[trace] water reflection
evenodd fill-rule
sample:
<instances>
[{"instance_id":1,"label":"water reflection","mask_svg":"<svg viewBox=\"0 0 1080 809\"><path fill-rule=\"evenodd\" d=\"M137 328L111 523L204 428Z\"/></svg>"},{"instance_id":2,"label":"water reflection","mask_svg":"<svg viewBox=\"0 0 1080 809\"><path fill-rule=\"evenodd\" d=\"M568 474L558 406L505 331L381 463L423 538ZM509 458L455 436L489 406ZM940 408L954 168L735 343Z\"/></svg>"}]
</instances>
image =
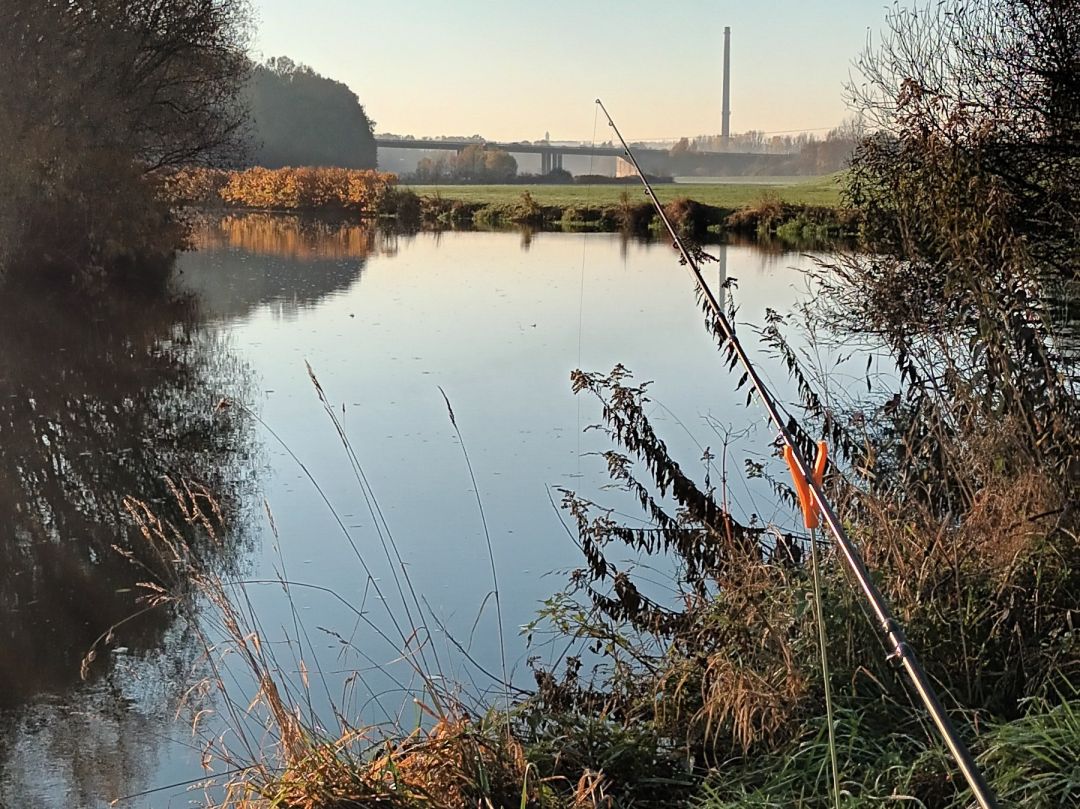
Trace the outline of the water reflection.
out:
<instances>
[{"instance_id":1,"label":"water reflection","mask_svg":"<svg viewBox=\"0 0 1080 809\"><path fill-rule=\"evenodd\" d=\"M233 248L252 255L281 257L303 262L351 259L365 259L376 250L376 230L354 222L330 222L302 217L253 213L227 216L203 221L193 232L193 243L197 249Z\"/></svg>"},{"instance_id":2,"label":"water reflection","mask_svg":"<svg viewBox=\"0 0 1080 809\"><path fill-rule=\"evenodd\" d=\"M647 243L613 234L505 233L379 234L362 225L257 215L203 223L194 236L200 249L180 257L181 284L199 295L199 322L183 309L99 303L96 317L75 317L61 305L12 299L0 327L0 640L0 806L88 806L96 800L202 775L198 759L162 738L187 735L168 707L194 664L197 647L183 635L181 623L156 613L126 627L84 683L79 678L80 658L100 632L130 611L134 584L146 577L112 551L112 543L138 545L121 515L120 497L132 493L165 504L161 473L199 477L229 496L237 523L247 525L243 509L271 505L281 540L265 529L258 545L205 550L219 570L243 564L251 578L273 578L280 568L358 604L366 603L367 580L335 521L285 450L268 438L259 448L237 411L213 412L222 394L246 401L300 457L334 504L377 578L392 581L337 435L322 415L304 364L312 362L362 458L419 593L439 620L489 669L498 668L499 633L488 601L488 562L473 492L439 387L450 395L473 460L507 597L504 607L512 673L523 677L526 654L516 630L562 582L543 574L579 564L578 550L564 538L546 495L551 484L600 491L608 477L589 453L610 448L599 432L582 432L598 415L567 389L571 368L606 369L624 361L661 391L665 409L654 416L683 460L693 464L702 452L683 432L706 430L703 443L715 442L708 423L744 423L743 397L716 366L715 344L702 330L689 278L666 242ZM721 260L704 266L709 284L739 277L740 318L760 322L765 309L790 299L798 276L784 271L799 258L738 247L708 247ZM351 638L381 664L401 659L399 651L360 638L353 615L316 590L295 589L286 603L277 587L250 591L253 608L272 634L293 625L293 606L309 623ZM346 670L367 665L318 642L305 664L338 694ZM401 695L367 679L379 698L350 692L348 715L365 718L382 699L393 713ZM750 488L737 492L745 510L763 513ZM157 795L130 805L167 806L169 798ZM258 497L248 470L259 464ZM314 710L332 719L316 692Z\"/></svg>"},{"instance_id":3,"label":"water reflection","mask_svg":"<svg viewBox=\"0 0 1080 809\"><path fill-rule=\"evenodd\" d=\"M1044 282L1044 291L1053 346L1065 361L1066 373L1079 382L1080 371L1073 371L1080 362L1080 279L1051 278Z\"/></svg>"},{"instance_id":4,"label":"water reflection","mask_svg":"<svg viewBox=\"0 0 1080 809\"><path fill-rule=\"evenodd\" d=\"M93 754L83 763L99 777L114 757L127 762L109 771L109 778L139 771L137 759L155 749L132 750L141 710L160 711L160 701L182 686L181 676L140 683L156 692L151 700L130 691L136 681L117 684L113 677L116 664L145 673L168 645L167 665L176 667L185 656L177 647L173 617L155 610L119 627L111 645L90 668L87 683L80 676L80 661L98 637L134 613L138 582L154 579L159 564L123 514L122 497L135 494L169 517L173 503L163 475L201 480L223 496L227 515L240 529L245 491L250 485L252 445L249 428L237 414L215 411L214 404L225 391L241 392L246 386L244 368L217 339L195 327L192 306L97 300L88 314L85 302L43 301L40 296L5 294L0 333L0 645L0 805L44 805L40 796L22 794L26 753L48 737L50 771L70 774L71 782L49 792L63 805L84 805L77 764L62 751L92 745ZM236 544L201 548L205 560L222 569L234 566L241 548Z\"/></svg>"},{"instance_id":5,"label":"water reflection","mask_svg":"<svg viewBox=\"0 0 1080 809\"><path fill-rule=\"evenodd\" d=\"M427 232L406 241L393 261L370 255L347 289L332 288L310 261L273 255L257 258L223 244L183 258L185 277L208 289L207 275L242 288L220 291L221 296L244 295L244 316L224 322L268 391L260 415L298 456L337 509L375 578L391 583L394 571L384 568L370 517L346 467L340 442L318 409L304 363L311 362L363 459L417 587L454 636L468 638L475 658L497 668L499 633L481 608L488 585L483 573L487 566L471 496L439 387L452 399L476 467L501 570L515 596L505 603L508 646L520 649L514 628L530 620L537 603L558 587L542 574L578 562L576 549L560 540L545 488L562 483L600 487L608 482L587 453L608 448L595 432L581 432L598 416L570 394L567 379L572 368L605 369L624 361L663 391L664 405L690 425L670 438L695 463L715 436L705 435L699 448L682 435L707 416L742 425L745 394L732 394L732 381L715 368L715 345L702 328L689 275L667 241L646 242L603 233ZM270 446L272 469L264 487L280 531L282 566L354 603L364 602L367 579L335 522L285 452ZM719 260L703 265L709 285L740 277L746 286L736 295L744 317L760 323L766 306L783 306L800 275L783 271L799 257L713 244L706 249ZM319 626L355 638L354 619L318 594L299 590L291 595L300 614L318 616ZM253 596L267 626L290 621L271 591ZM281 317L281 302L298 293L285 282L303 285L303 300L331 288L315 305L296 307L292 317ZM282 286L262 288L258 296L243 288L253 262ZM332 644L325 659L305 658L311 672L346 670ZM368 654L400 654L367 637L360 645ZM761 512L743 492L748 511ZM280 560L264 556L265 570Z\"/></svg>"},{"instance_id":6,"label":"water reflection","mask_svg":"<svg viewBox=\"0 0 1080 809\"><path fill-rule=\"evenodd\" d=\"M303 310L312 307L325 297L348 289L359 279L370 256L394 256L402 242L412 237L383 232L364 224L349 222L327 222L303 217L265 214L243 214L198 222L193 234L194 251L182 261L184 286L196 294L207 317L224 320L242 318L261 305L272 304L278 317L293 319Z\"/></svg>"}]
</instances>

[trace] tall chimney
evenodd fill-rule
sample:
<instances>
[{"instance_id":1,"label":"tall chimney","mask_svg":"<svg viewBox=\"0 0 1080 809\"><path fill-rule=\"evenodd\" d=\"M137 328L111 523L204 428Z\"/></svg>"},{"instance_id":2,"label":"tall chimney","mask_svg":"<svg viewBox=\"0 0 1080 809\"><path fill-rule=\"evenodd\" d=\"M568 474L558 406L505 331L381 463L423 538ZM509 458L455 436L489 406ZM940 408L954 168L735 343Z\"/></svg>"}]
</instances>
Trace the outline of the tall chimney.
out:
<instances>
[{"instance_id":1,"label":"tall chimney","mask_svg":"<svg viewBox=\"0 0 1080 809\"><path fill-rule=\"evenodd\" d=\"M730 27L725 26L724 31L723 85L722 106L722 143L725 150L729 147L730 133Z\"/></svg>"}]
</instances>

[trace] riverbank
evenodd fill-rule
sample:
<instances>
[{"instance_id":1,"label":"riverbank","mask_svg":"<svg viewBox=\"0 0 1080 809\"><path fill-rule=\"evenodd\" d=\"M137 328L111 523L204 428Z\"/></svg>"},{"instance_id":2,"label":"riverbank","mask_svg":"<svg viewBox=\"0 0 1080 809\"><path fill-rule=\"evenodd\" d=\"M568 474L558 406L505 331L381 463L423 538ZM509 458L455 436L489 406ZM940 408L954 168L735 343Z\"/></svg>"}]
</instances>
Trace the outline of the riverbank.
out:
<instances>
[{"instance_id":1,"label":"riverbank","mask_svg":"<svg viewBox=\"0 0 1080 809\"><path fill-rule=\"evenodd\" d=\"M255 168L244 171L189 170L175 175L171 188L175 199L187 205L207 209L278 211L392 220L406 229L493 229L516 226L547 230L623 231L641 234L662 230L658 215L640 187L623 185L400 185L394 175L339 169L310 168L270 170ZM783 241L807 247L857 237L859 217L842 206L839 174L824 177L768 185L748 182L668 184L657 186L657 194L674 225L685 235L696 237L730 234Z\"/></svg>"},{"instance_id":2,"label":"riverbank","mask_svg":"<svg viewBox=\"0 0 1080 809\"><path fill-rule=\"evenodd\" d=\"M640 234L663 229L653 206L641 188L564 186L421 186L400 188L395 192L401 200L418 207L418 220L426 227L470 227L487 228L511 225L522 225L551 230L627 231ZM858 217L841 205L838 177L828 177L804 183L770 186L743 184L684 184L656 186L656 192L669 218L681 233L691 236L734 234L804 245L818 245L858 236Z\"/></svg>"}]
</instances>

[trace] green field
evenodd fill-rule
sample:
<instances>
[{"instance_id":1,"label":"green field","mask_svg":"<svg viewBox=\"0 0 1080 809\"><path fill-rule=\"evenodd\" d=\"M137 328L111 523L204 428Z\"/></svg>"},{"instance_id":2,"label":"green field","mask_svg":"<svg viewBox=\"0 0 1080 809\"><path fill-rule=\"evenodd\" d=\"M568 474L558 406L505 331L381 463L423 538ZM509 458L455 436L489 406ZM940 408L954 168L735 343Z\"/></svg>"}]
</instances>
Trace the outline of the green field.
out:
<instances>
[{"instance_id":1,"label":"green field","mask_svg":"<svg viewBox=\"0 0 1080 809\"><path fill-rule=\"evenodd\" d=\"M734 209L754 203L767 194L777 194L785 203L836 206L840 203L840 174L809 178L771 178L767 181L749 177L747 182L687 183L656 185L657 196L664 202L681 197L687 197L703 204ZM406 186L420 195L439 195L444 198L482 204L501 204L517 202L526 189L539 205L554 206L602 207L616 204L624 190L634 199L645 201L644 189L639 185L539 185L513 184L509 185L424 185Z\"/></svg>"}]
</instances>

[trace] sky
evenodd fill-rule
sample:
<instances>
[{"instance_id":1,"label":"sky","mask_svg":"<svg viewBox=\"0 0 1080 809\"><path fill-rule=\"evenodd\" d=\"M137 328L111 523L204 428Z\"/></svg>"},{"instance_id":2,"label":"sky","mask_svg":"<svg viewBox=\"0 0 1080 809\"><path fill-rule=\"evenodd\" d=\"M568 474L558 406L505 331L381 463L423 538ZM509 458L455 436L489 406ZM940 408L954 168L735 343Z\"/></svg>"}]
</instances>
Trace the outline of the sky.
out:
<instances>
[{"instance_id":1,"label":"sky","mask_svg":"<svg viewBox=\"0 0 1080 809\"><path fill-rule=\"evenodd\" d=\"M723 28L731 26L731 132L762 130L771 133L829 129L848 116L841 90L869 33L881 30L887 0L668 0L382 0L253 0L256 28L253 45L258 58L285 55L353 88L379 131L418 136L479 134L491 140L538 140L548 132L553 140L605 141L610 137L596 118L594 98L601 98L628 140L644 140L719 133L721 126Z\"/></svg>"}]
</instances>

